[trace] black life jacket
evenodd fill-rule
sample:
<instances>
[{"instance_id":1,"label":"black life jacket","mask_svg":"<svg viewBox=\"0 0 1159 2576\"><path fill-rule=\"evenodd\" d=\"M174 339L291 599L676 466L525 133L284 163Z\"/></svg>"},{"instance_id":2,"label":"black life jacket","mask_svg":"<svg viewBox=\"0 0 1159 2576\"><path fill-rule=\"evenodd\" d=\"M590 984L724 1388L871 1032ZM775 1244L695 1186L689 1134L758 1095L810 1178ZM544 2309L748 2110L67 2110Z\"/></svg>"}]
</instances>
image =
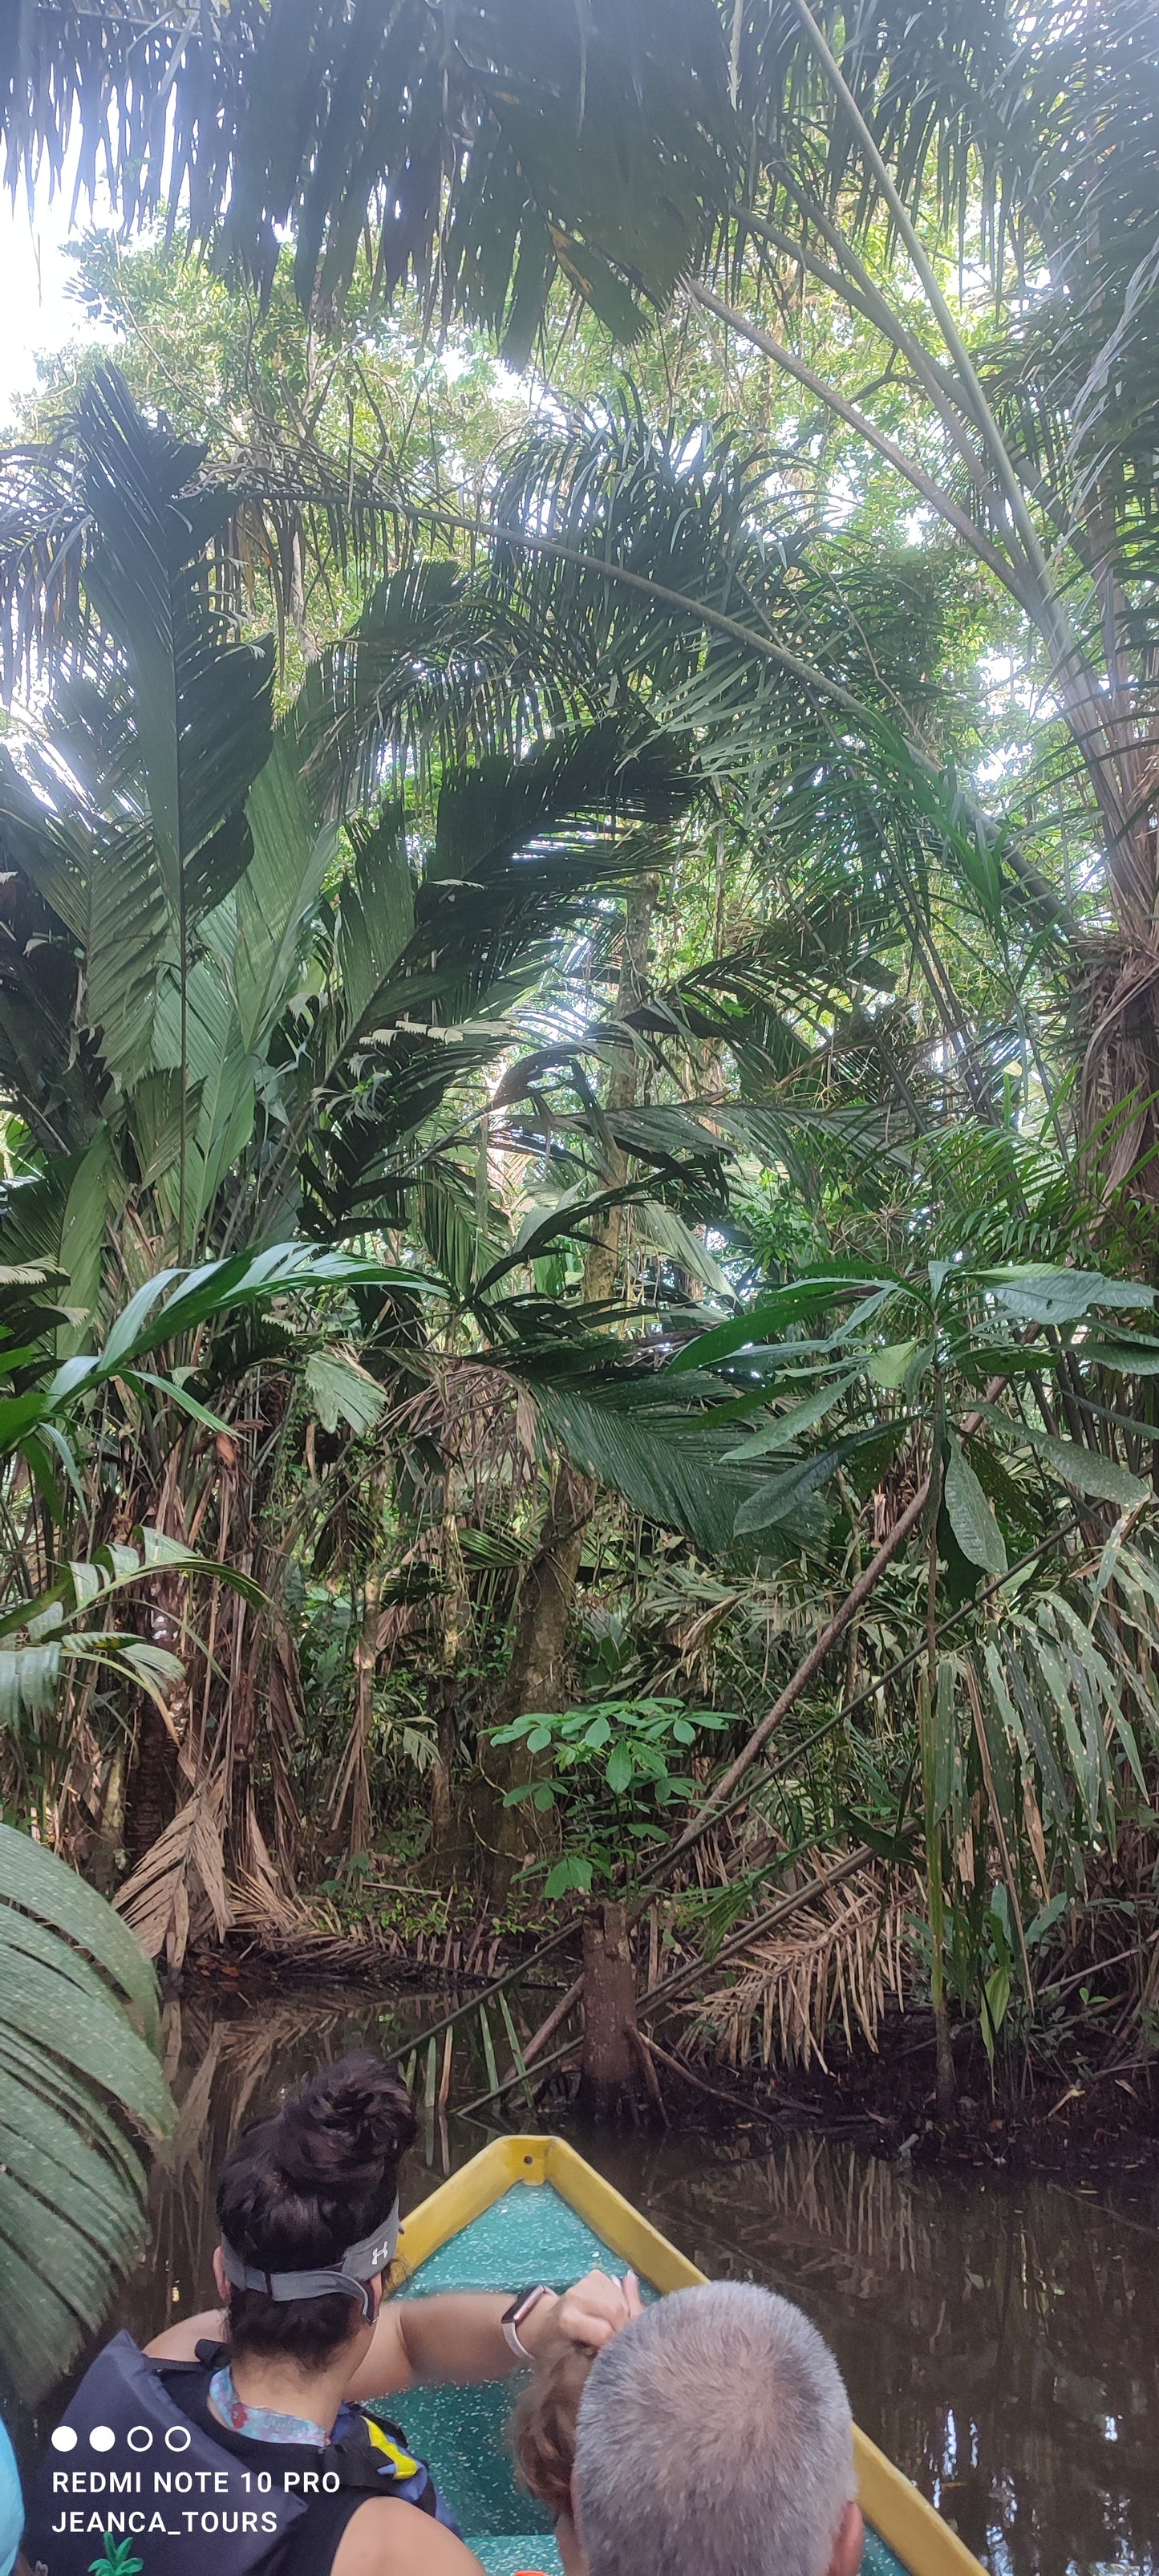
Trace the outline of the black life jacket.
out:
<instances>
[{"instance_id":1,"label":"black life jacket","mask_svg":"<svg viewBox=\"0 0 1159 2576\"><path fill-rule=\"evenodd\" d=\"M29 2489L23 2551L34 2576L87 2576L95 2560L114 2568L141 2562L155 2576L272 2576L289 2556L297 2562L313 2516L330 2545L319 2551L319 2566L327 2567L345 2520L370 2496L402 2498L457 2531L426 2464L407 2452L401 2429L344 2405L327 2448L254 2440L218 2423L207 2405L210 2380L225 2356L224 2347L201 2342L194 2362L147 2358L129 2334L122 2331L98 2354L57 2427ZM350 2510L336 2514L335 2498L348 2497Z\"/></svg>"}]
</instances>

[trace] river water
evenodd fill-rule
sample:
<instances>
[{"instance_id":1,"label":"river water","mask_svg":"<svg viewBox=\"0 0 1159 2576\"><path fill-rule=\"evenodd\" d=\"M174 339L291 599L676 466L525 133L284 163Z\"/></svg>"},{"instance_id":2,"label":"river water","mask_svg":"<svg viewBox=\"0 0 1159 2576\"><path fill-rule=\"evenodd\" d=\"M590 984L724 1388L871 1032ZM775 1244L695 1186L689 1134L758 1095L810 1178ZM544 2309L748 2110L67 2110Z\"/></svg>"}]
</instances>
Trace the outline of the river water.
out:
<instances>
[{"instance_id":1,"label":"river water","mask_svg":"<svg viewBox=\"0 0 1159 2576\"><path fill-rule=\"evenodd\" d=\"M768 2142L757 2126L722 2137L676 2129L659 2138L592 2136L570 2126L574 2144L711 2276L762 2280L800 2301L836 2349L860 2424L935 2502L995 2576L1159 2576L1159 2188L1151 2168L1121 2174L1103 2190L1081 2190L993 2171L887 2163L809 2133ZM151 2242L120 2297L114 2320L144 2339L178 2314L210 2303L214 2178L236 2128L274 2102L281 2087L321 2060L354 2046L390 2047L444 2008L438 1999L355 1994L348 1988L249 2004L170 2006L170 2071L181 2109L177 2140L154 2180ZM413 2159L403 2205L411 2205L484 2142L487 2130L454 2118L431 2122Z\"/></svg>"}]
</instances>

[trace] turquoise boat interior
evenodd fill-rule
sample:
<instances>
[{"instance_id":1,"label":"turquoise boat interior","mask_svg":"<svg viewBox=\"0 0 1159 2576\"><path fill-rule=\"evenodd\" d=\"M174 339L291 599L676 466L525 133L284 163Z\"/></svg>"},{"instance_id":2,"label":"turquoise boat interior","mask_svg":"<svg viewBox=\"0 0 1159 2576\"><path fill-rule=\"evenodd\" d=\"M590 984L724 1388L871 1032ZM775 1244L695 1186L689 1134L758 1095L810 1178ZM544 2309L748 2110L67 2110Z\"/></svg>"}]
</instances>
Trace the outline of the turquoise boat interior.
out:
<instances>
[{"instance_id":1,"label":"turquoise boat interior","mask_svg":"<svg viewBox=\"0 0 1159 2576\"><path fill-rule=\"evenodd\" d=\"M393 2402L408 2445L428 2460L469 2544L490 2576L515 2576L519 2570L542 2571L542 2576L563 2576L548 2517L516 2484L505 2429L521 2382L518 2378L484 2385L414 2389ZM539 2279L560 2290L593 2267L622 2272L625 2260L548 2182L515 2180L500 2196L418 2262L399 2295L410 2300L452 2290L512 2290ZM876 2532L869 2532L862 2576L908 2576L903 2564ZM641 2278L645 2296L658 2294L656 2285Z\"/></svg>"}]
</instances>

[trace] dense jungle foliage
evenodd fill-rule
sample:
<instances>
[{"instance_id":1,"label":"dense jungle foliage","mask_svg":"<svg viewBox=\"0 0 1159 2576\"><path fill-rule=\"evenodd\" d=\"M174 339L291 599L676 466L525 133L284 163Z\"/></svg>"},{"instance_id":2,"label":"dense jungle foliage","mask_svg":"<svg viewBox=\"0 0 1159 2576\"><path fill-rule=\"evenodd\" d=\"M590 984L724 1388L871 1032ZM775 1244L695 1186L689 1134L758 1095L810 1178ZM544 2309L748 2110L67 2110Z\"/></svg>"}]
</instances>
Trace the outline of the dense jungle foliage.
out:
<instances>
[{"instance_id":1,"label":"dense jungle foliage","mask_svg":"<svg viewBox=\"0 0 1159 2576\"><path fill-rule=\"evenodd\" d=\"M208 9L179 43L166 13L25 4L0 75L11 174L104 189L117 215L76 238L77 332L3 454L0 626L10 711L0 752L3 1440L0 1786L7 1816L76 1864L168 1966L228 1931L370 1930L477 1964L501 1933L547 1933L602 1890L647 1910L649 1979L680 1969L684 2044L741 2064L821 2052L832 2026L873 2042L887 2008L933 2010L942 2110L953 2104L955 2032L978 2033L990 2058L1080 2074L1146 2067L1157 2039L1159 1031L1155 366L1158 35L1143 0L810 9L803 0L559 0L334 12L297 0Z\"/></svg>"}]
</instances>

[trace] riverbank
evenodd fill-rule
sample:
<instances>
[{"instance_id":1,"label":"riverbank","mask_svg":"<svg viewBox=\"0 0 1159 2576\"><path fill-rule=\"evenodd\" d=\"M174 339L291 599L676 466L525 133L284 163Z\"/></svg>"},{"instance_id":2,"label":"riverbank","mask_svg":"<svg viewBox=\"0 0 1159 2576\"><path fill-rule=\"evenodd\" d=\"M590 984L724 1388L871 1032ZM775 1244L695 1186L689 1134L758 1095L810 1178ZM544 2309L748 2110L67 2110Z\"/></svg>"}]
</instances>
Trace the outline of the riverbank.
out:
<instances>
[{"instance_id":1,"label":"riverbank","mask_svg":"<svg viewBox=\"0 0 1159 2576\"><path fill-rule=\"evenodd\" d=\"M652 2025L676 2065L659 2061L656 2068L665 2116L681 2125L721 2133L791 2134L797 2129L852 2142L877 2158L922 2164L947 2163L1018 2172L1043 2172L1089 2181L1113 2172L1159 2170L1159 2059L1141 2063L1138 2056L1094 2068L1076 2050L1063 2062L1037 2063L1007 2044L992 2071L977 2033L960 2026L954 2035L958 2093L954 2119L941 2123L936 2116L934 2032L930 2013L917 2007L885 2016L875 2049L831 2034L824 2064L732 2068L698 2056L684 2058L678 2031ZM237 1935L226 1947L192 1953L171 1994L258 2001L332 1984L336 1997L388 1980L393 1991L410 1997L416 2036L456 2007L485 1994L488 1980L518 1965L522 1945L497 1933L475 1947L480 1967L467 1977L447 1966L447 1935L401 1954L392 1941L321 1931L276 1945ZM580 1960L578 1937L573 1956L566 1950L520 1984L525 2029L545 2019ZM537 2092L537 2117L570 2116L579 2058L554 2068Z\"/></svg>"},{"instance_id":2,"label":"riverbank","mask_svg":"<svg viewBox=\"0 0 1159 2576\"><path fill-rule=\"evenodd\" d=\"M1099 2177L1109 2172L1159 2170L1159 2063L1091 2070L1077 2063L1064 2072L1007 2051L992 2073L978 2035L960 2029L956 2035L957 2099L954 2119L942 2124L936 2117L934 2032L930 2014L915 2010L883 2023L875 2053L863 2045L848 2050L842 2037L827 2050L827 2068L792 2068L751 2086L753 2104L785 2121L800 2120L831 2136L847 2136L875 2155L921 2164L949 2162L986 2168Z\"/></svg>"}]
</instances>

